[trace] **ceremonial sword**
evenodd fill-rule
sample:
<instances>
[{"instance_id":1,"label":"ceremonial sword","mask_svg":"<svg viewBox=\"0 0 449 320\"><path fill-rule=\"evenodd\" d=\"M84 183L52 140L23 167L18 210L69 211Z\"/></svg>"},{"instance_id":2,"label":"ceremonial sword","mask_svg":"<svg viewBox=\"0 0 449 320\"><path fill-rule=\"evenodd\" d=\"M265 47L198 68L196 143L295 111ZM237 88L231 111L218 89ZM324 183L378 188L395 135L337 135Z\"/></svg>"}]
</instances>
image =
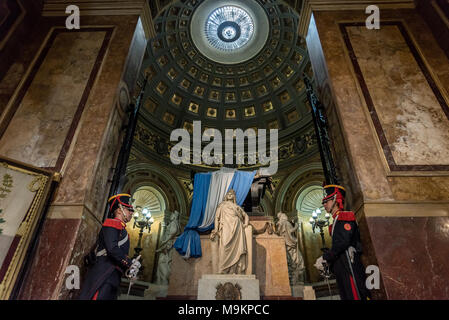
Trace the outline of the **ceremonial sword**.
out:
<instances>
[{"instance_id":1,"label":"ceremonial sword","mask_svg":"<svg viewBox=\"0 0 449 320\"><path fill-rule=\"evenodd\" d=\"M359 298L360 299L361 299L359 291L354 273L353 271L352 264L351 260L349 256L348 250L345 250L346 255L349 265L350 270L353 280L356 291ZM354 254L355 256L355 253Z\"/></svg>"},{"instance_id":2,"label":"ceremonial sword","mask_svg":"<svg viewBox=\"0 0 449 320\"><path fill-rule=\"evenodd\" d=\"M133 263L129 269L125 272L125 276L129 279L129 283L127 295L127 300L129 300L129 298L130 290L134 282L137 278L137 275L139 271L139 268L134 267L134 262L138 262L139 258L140 260L141 255L140 254L137 258L133 259Z\"/></svg>"}]
</instances>

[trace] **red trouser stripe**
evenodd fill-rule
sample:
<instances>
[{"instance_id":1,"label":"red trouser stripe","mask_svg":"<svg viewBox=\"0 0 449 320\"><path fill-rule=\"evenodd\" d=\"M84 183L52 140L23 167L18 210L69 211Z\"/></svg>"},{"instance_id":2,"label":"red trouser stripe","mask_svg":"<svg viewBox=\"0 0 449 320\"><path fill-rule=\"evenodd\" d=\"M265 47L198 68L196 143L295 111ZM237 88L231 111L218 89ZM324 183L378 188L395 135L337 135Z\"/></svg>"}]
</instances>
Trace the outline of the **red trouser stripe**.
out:
<instances>
[{"instance_id":1,"label":"red trouser stripe","mask_svg":"<svg viewBox=\"0 0 449 320\"><path fill-rule=\"evenodd\" d=\"M99 292L100 291L97 291L92 299L93 300L97 300L97 299Z\"/></svg>"},{"instance_id":2,"label":"red trouser stripe","mask_svg":"<svg viewBox=\"0 0 449 320\"><path fill-rule=\"evenodd\" d=\"M357 291L355 287L354 280L352 276L349 276L350 278L351 287L354 299L355 300L360 300L358 296Z\"/></svg>"}]
</instances>

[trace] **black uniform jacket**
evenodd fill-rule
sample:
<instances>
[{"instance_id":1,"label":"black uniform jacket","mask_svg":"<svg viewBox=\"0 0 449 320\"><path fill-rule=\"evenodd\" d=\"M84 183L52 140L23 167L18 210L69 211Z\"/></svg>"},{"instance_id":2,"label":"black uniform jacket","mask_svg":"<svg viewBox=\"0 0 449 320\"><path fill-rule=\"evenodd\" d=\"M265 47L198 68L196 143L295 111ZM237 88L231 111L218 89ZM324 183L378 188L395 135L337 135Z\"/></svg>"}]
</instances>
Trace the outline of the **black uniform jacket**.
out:
<instances>
[{"instance_id":1,"label":"black uniform jacket","mask_svg":"<svg viewBox=\"0 0 449 320\"><path fill-rule=\"evenodd\" d=\"M332 271L334 264L340 260L346 260L346 255L345 251L351 246L355 248L358 254L361 254L361 248L360 235L356 221L354 213L349 211L340 211L338 215L337 221L329 228L329 231L332 236L332 245L331 249L324 253L323 257L330 265Z\"/></svg>"},{"instance_id":2,"label":"black uniform jacket","mask_svg":"<svg viewBox=\"0 0 449 320\"><path fill-rule=\"evenodd\" d=\"M113 276L113 272L117 270L122 273L131 266L131 259L127 256L129 251L130 243L128 234L125 228L125 224L119 219L106 219L100 232L98 241L97 252L104 254L97 257L97 261L89 272L83 286L79 299L85 300L89 300L94 296L97 291L108 278ZM119 286L119 282L115 285Z\"/></svg>"},{"instance_id":3,"label":"black uniform jacket","mask_svg":"<svg viewBox=\"0 0 449 320\"><path fill-rule=\"evenodd\" d=\"M332 248L323 254L323 258L329 263L331 272L335 274L340 293L341 299L352 299L356 298L355 288L351 279L355 280L358 288L358 299L366 299L370 294L365 285L365 278L366 280L365 270L360 258L362 253L362 248L358 226L353 212L345 211L347 212L339 212L337 220L330 229L334 228L332 235ZM355 250L351 263L347 255L346 251L349 247L353 247Z\"/></svg>"}]
</instances>

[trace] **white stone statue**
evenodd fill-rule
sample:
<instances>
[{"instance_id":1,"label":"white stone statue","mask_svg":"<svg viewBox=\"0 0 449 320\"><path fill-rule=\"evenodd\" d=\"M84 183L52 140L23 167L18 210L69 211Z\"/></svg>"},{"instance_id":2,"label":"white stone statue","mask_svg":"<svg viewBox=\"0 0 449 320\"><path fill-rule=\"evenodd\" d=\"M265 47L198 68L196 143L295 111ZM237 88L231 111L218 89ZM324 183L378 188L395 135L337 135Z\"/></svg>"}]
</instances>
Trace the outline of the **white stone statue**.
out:
<instances>
[{"instance_id":1,"label":"white stone statue","mask_svg":"<svg viewBox=\"0 0 449 320\"><path fill-rule=\"evenodd\" d=\"M286 247L287 255L287 259L289 274L290 283L292 286L304 283L303 277L305 268L304 264L304 260L301 253L298 248L297 232L298 228L298 223L296 220L294 223L289 221L287 215L284 213L280 212L277 214L278 220L276 226L276 231L280 236L284 237Z\"/></svg>"},{"instance_id":2,"label":"white stone statue","mask_svg":"<svg viewBox=\"0 0 449 320\"><path fill-rule=\"evenodd\" d=\"M168 285L168 282L170 274L171 265L173 250L173 245L176 238L181 232L181 228L179 220L179 212L176 211L171 214L169 224L168 224L164 233L163 238L159 247L156 251L159 255L157 271L156 276L156 284Z\"/></svg>"},{"instance_id":3,"label":"white stone statue","mask_svg":"<svg viewBox=\"0 0 449 320\"><path fill-rule=\"evenodd\" d=\"M223 201L217 207L215 218L215 227L210 236L211 240L218 241L218 273L223 274L245 274L248 264L248 248L245 233L245 228L247 228L249 223L249 217L241 207L236 204L236 197L235 192L232 188L226 194Z\"/></svg>"}]
</instances>

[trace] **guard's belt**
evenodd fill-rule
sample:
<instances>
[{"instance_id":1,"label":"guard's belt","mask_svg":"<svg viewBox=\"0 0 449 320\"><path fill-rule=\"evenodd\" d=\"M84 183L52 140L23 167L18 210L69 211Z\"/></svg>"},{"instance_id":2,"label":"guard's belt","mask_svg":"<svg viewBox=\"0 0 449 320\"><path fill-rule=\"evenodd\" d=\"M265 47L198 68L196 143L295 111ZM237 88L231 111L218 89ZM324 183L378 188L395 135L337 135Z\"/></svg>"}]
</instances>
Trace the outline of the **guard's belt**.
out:
<instances>
[{"instance_id":1,"label":"guard's belt","mask_svg":"<svg viewBox=\"0 0 449 320\"><path fill-rule=\"evenodd\" d=\"M106 249L103 249L99 251L96 254L96 256L107 256L107 252ZM118 242L118 246L121 247L128 239L128 234L127 234L124 239L123 239Z\"/></svg>"}]
</instances>

